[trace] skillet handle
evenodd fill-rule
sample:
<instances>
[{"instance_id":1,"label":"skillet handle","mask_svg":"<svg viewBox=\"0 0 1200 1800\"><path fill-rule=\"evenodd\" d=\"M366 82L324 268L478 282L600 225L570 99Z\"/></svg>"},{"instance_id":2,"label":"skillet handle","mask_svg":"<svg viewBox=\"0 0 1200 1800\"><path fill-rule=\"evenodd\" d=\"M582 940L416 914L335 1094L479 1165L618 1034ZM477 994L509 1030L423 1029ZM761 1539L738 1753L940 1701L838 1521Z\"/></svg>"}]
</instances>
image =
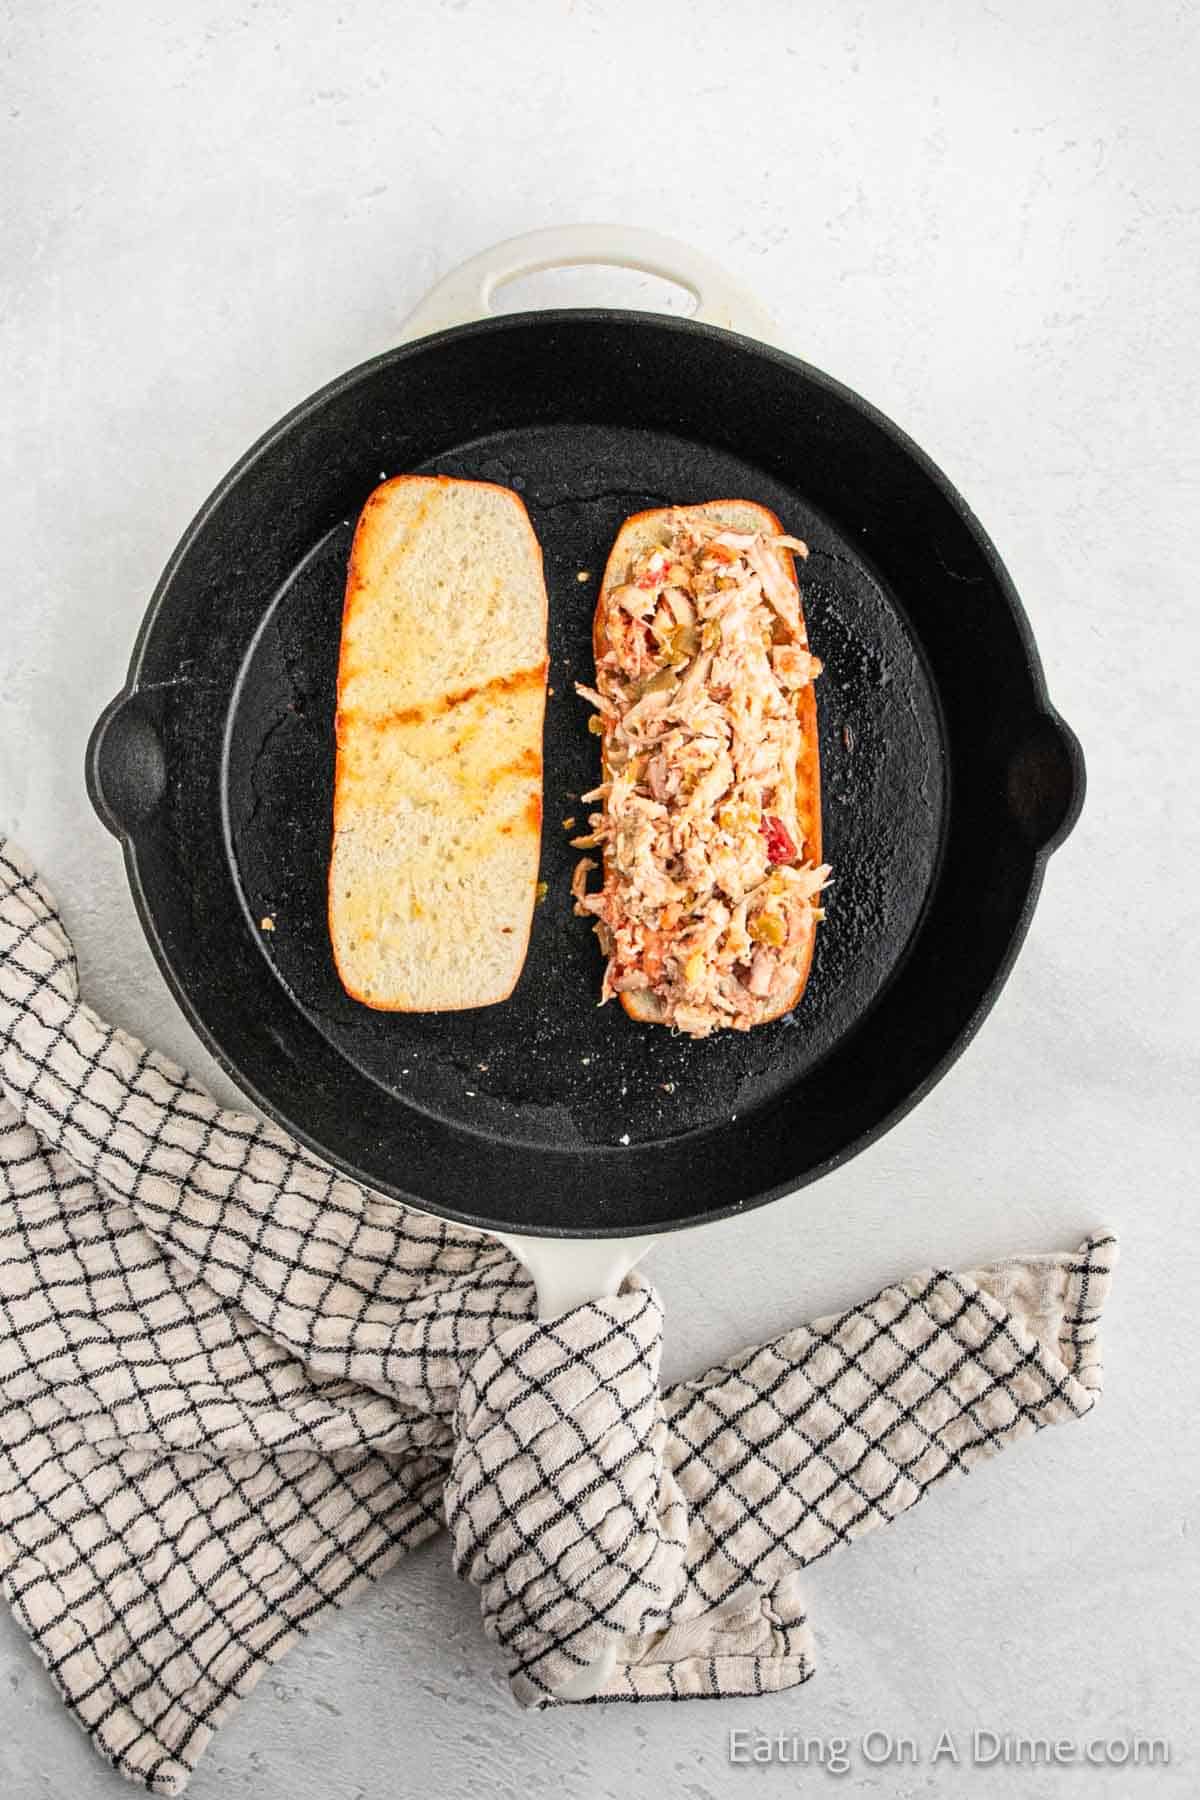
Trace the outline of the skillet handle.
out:
<instances>
[{"instance_id":1,"label":"skillet handle","mask_svg":"<svg viewBox=\"0 0 1200 1800\"><path fill-rule=\"evenodd\" d=\"M696 303L691 318L770 343L776 342L776 324L757 301L707 256L684 243L651 231L618 224L578 224L532 231L500 243L480 253L444 277L411 312L401 328L401 343L489 316L497 289L518 277L552 268L597 265L622 267L662 277L690 291Z\"/></svg>"},{"instance_id":2,"label":"skillet handle","mask_svg":"<svg viewBox=\"0 0 1200 1800\"><path fill-rule=\"evenodd\" d=\"M85 779L91 803L105 827L117 837L132 838L141 824L147 820L161 801L167 785L166 761L158 726L142 695L136 690L126 690L116 696L103 711L91 732L85 756Z\"/></svg>"},{"instance_id":3,"label":"skillet handle","mask_svg":"<svg viewBox=\"0 0 1200 1800\"><path fill-rule=\"evenodd\" d=\"M524 1266L535 1283L539 1319L547 1319L589 1301L616 1294L628 1273L657 1241L652 1235L623 1239L580 1240L536 1237L498 1232L496 1236Z\"/></svg>"},{"instance_id":4,"label":"skillet handle","mask_svg":"<svg viewBox=\"0 0 1200 1800\"><path fill-rule=\"evenodd\" d=\"M628 1273L656 1241L652 1236L607 1240L554 1239L497 1232L497 1236L533 1277L537 1294L539 1318L548 1318L589 1301L616 1293ZM615 1644L555 1690L561 1700L580 1701L592 1698L609 1682L616 1667L617 1651Z\"/></svg>"},{"instance_id":5,"label":"skillet handle","mask_svg":"<svg viewBox=\"0 0 1200 1800\"><path fill-rule=\"evenodd\" d=\"M1054 850L1066 839L1079 817L1086 792L1086 768L1082 748L1074 732L1051 706L1029 723L1008 763L1007 788L1009 808L1020 829L1043 854Z\"/></svg>"}]
</instances>

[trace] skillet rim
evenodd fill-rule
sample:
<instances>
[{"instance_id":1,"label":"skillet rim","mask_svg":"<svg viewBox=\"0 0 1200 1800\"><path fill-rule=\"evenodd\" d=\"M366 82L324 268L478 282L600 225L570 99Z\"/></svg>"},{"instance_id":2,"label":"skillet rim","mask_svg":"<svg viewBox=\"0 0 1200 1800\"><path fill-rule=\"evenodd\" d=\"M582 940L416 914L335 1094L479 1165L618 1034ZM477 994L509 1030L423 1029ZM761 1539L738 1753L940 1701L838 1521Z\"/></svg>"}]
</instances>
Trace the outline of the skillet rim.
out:
<instances>
[{"instance_id":1,"label":"skillet rim","mask_svg":"<svg viewBox=\"0 0 1200 1800\"><path fill-rule=\"evenodd\" d=\"M259 435L213 488L187 524L157 579L133 640L124 686L103 710L91 732L85 755L86 786L95 812L120 841L126 874L141 927L171 994L209 1054L255 1107L320 1160L375 1194L412 1209L487 1233L515 1230L529 1236L569 1240L623 1238L640 1231L660 1235L710 1224L793 1195L871 1147L927 1097L970 1045L1003 990L1025 940L1040 893L1049 856L1073 830L1085 799L1086 773L1081 745L1049 698L1042 663L1026 610L997 548L964 497L928 453L899 425L856 391L798 356L740 333L684 317L620 308L558 308L495 315L435 332L368 357L314 390ZM522 328L588 324L643 326L673 336L730 344L802 377L878 429L931 482L959 518L979 552L1015 625L1035 714L1044 717L1058 735L1070 767L1071 793L1062 816L1049 836L1030 846L1031 868L1025 896L1004 951L977 1002L941 1057L903 1098L846 1145L801 1174L747 1198L666 1220L573 1228L500 1221L458 1207L429 1204L332 1153L270 1100L216 1039L178 977L151 910L138 865L136 836L115 819L104 797L97 761L106 725L138 691L138 678L150 639L177 572L218 508L257 460L298 425L374 373L448 344ZM624 1158L654 1156L656 1144L635 1147L589 1146L590 1155Z\"/></svg>"}]
</instances>

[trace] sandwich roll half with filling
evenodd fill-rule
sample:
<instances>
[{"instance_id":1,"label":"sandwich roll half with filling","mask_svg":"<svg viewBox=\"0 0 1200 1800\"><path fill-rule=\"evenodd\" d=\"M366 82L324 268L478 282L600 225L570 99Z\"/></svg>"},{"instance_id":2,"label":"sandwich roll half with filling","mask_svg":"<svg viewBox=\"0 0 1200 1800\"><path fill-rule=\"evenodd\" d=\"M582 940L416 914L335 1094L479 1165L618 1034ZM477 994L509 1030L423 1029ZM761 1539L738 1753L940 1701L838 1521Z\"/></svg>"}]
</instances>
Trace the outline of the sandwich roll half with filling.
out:
<instances>
[{"instance_id":1,"label":"sandwich roll half with filling","mask_svg":"<svg viewBox=\"0 0 1200 1800\"><path fill-rule=\"evenodd\" d=\"M630 1016L701 1038L721 1029L748 1030L794 1008L807 982L828 868L821 861L820 783L814 681L822 665L810 653L793 559L808 553L768 509L746 500L722 500L637 514L623 525L609 558L594 618L596 686L577 689L597 710L590 724L601 740L601 782L585 799L597 802L590 832L572 842L602 856L582 858L575 872L576 911L591 916L607 960L601 1000L616 996ZM603 885L588 891L598 867Z\"/></svg>"}]
</instances>

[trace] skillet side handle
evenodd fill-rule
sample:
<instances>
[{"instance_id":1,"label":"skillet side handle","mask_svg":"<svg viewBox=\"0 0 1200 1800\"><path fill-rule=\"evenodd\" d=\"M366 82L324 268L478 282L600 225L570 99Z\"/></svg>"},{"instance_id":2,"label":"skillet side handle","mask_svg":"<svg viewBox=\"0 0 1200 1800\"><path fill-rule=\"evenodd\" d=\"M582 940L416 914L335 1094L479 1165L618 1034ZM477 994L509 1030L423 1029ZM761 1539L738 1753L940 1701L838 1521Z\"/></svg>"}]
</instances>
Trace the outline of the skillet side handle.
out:
<instances>
[{"instance_id":1,"label":"skillet side handle","mask_svg":"<svg viewBox=\"0 0 1200 1800\"><path fill-rule=\"evenodd\" d=\"M403 322L401 343L489 316L496 290L518 277L554 268L593 265L625 268L661 277L689 291L696 302L691 318L771 344L779 342L776 323L758 301L704 254L682 242L651 231L618 224L577 224L534 231L503 241L468 260L437 283Z\"/></svg>"},{"instance_id":2,"label":"skillet side handle","mask_svg":"<svg viewBox=\"0 0 1200 1800\"><path fill-rule=\"evenodd\" d=\"M153 813L167 788L166 758L157 726L136 690L121 692L109 703L92 729L85 755L85 776L89 798L102 823L116 836L128 840Z\"/></svg>"},{"instance_id":3,"label":"skillet side handle","mask_svg":"<svg viewBox=\"0 0 1200 1800\"><path fill-rule=\"evenodd\" d=\"M1082 810L1086 789L1086 768L1082 748L1076 735L1056 711L1050 708L1035 717L1008 763L1007 792L1010 810L1020 829L1045 855L1056 849L1071 832Z\"/></svg>"}]
</instances>

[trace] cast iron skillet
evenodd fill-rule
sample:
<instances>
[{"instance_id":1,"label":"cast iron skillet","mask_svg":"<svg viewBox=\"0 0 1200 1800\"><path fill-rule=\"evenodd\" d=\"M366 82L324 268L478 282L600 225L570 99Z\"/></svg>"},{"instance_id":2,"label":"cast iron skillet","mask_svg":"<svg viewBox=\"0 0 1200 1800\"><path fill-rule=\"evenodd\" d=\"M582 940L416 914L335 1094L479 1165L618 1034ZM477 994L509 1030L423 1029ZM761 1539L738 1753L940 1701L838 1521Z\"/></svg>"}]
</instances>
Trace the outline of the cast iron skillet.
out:
<instances>
[{"instance_id":1,"label":"cast iron skillet","mask_svg":"<svg viewBox=\"0 0 1200 1800\"><path fill-rule=\"evenodd\" d=\"M955 489L912 441L860 397L796 358L713 326L641 313L573 310L499 317L437 333L359 366L301 404L251 449L201 509L160 579L133 651L127 685L98 721L88 751L88 790L102 819L122 840L130 883L151 947L190 1021L253 1100L319 1153L374 1188L473 1226L538 1236L621 1237L703 1223L807 1184L874 1141L932 1087L975 1032L1008 974L1031 917L1048 855L1077 819L1085 782L1079 744L1049 704L1030 627L999 556ZM642 507L731 496L761 500L812 547L800 573L811 640L826 666L818 687L826 854L836 873L806 995L791 1018L696 1044L595 1005L602 961L587 924L571 916L566 819L596 775L596 745L571 682L591 678L590 629L598 575L621 520ZM325 879L330 832L334 681L345 565L357 511L379 477L406 470L484 477L519 489L544 547L553 663L545 742L544 881L525 972L507 1005L428 1017L372 1013L340 990L326 938Z\"/></svg>"}]
</instances>

